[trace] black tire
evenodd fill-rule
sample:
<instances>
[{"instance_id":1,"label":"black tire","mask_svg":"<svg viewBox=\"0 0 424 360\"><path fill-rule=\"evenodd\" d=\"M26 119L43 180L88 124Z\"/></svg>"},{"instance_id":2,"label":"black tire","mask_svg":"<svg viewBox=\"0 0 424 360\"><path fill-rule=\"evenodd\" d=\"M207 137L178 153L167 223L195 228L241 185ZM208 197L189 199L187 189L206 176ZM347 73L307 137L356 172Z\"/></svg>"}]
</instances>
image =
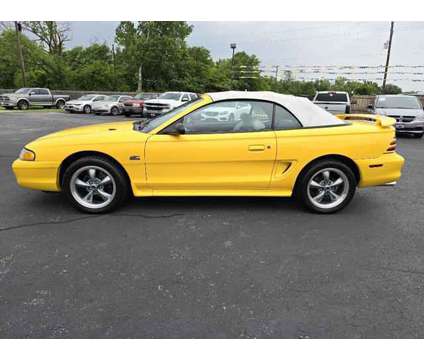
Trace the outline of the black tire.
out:
<instances>
[{"instance_id":1,"label":"black tire","mask_svg":"<svg viewBox=\"0 0 424 360\"><path fill-rule=\"evenodd\" d=\"M111 115L115 116L119 115L119 109L115 106L111 108Z\"/></svg>"},{"instance_id":2,"label":"black tire","mask_svg":"<svg viewBox=\"0 0 424 360\"><path fill-rule=\"evenodd\" d=\"M74 207L83 212L97 214L110 212L122 205L129 197L130 189L127 179L122 170L115 163L108 159L97 156L89 156L87 157L81 158L72 163L65 171L62 182L62 189L68 199ZM93 208L87 207L78 202L72 193L71 186L71 181L74 174L83 168L93 166L99 169L102 169L107 171L113 179L115 187L116 185L115 193L110 203L109 203L103 207L97 208Z\"/></svg>"},{"instance_id":3,"label":"black tire","mask_svg":"<svg viewBox=\"0 0 424 360\"><path fill-rule=\"evenodd\" d=\"M56 103L56 108L59 109L63 109L63 108L65 105L65 101L61 100L58 100Z\"/></svg>"},{"instance_id":4,"label":"black tire","mask_svg":"<svg viewBox=\"0 0 424 360\"><path fill-rule=\"evenodd\" d=\"M296 185L295 192L296 197L301 201L302 205L312 212L326 214L334 213L344 208L352 199L356 190L357 182L356 178L351 168L342 162L337 160L323 160L315 163L305 169L300 175ZM344 200L340 203L334 206L326 208L316 206L310 197L309 186L309 182L321 171L327 169L337 169L333 171L342 172L347 180L348 189L343 187L344 196ZM327 207L327 204L322 205ZM326 191L321 189L320 189L320 191Z\"/></svg>"},{"instance_id":5,"label":"black tire","mask_svg":"<svg viewBox=\"0 0 424 360\"><path fill-rule=\"evenodd\" d=\"M90 114L91 112L91 106L89 105L85 105L83 108L83 112L86 114Z\"/></svg>"},{"instance_id":6,"label":"black tire","mask_svg":"<svg viewBox=\"0 0 424 360\"><path fill-rule=\"evenodd\" d=\"M24 100L20 100L17 105L18 109L21 110L28 110L29 108L29 104L28 102Z\"/></svg>"}]
</instances>

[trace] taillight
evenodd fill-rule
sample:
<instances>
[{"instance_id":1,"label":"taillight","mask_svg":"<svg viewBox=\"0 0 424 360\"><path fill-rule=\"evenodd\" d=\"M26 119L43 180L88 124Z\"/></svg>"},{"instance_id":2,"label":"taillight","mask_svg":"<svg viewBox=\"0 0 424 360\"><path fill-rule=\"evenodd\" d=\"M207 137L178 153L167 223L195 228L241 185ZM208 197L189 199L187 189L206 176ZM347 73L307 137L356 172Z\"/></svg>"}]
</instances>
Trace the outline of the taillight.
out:
<instances>
[{"instance_id":1,"label":"taillight","mask_svg":"<svg viewBox=\"0 0 424 360\"><path fill-rule=\"evenodd\" d=\"M387 152L394 152L396 150L397 142L396 138L394 138L391 142L389 146L386 151Z\"/></svg>"}]
</instances>

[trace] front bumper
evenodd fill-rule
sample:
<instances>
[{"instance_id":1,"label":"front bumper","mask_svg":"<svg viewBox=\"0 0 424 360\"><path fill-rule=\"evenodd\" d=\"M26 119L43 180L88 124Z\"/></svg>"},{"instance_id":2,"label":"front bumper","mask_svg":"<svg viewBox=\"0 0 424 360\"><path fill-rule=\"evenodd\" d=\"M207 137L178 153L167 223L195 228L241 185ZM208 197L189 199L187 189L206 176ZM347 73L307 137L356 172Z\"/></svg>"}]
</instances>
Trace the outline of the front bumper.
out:
<instances>
[{"instance_id":1,"label":"front bumper","mask_svg":"<svg viewBox=\"0 0 424 360\"><path fill-rule=\"evenodd\" d=\"M83 106L79 106L66 104L65 103L64 110L69 111L82 112L83 110Z\"/></svg>"},{"instance_id":2,"label":"front bumper","mask_svg":"<svg viewBox=\"0 0 424 360\"><path fill-rule=\"evenodd\" d=\"M17 106L17 103L15 101L9 100L5 100L7 101L0 101L0 106L5 107L13 107Z\"/></svg>"},{"instance_id":3,"label":"front bumper","mask_svg":"<svg viewBox=\"0 0 424 360\"><path fill-rule=\"evenodd\" d=\"M166 113L172 110L172 109L155 110L145 109L144 112L145 116L148 117L153 117L161 115Z\"/></svg>"},{"instance_id":4,"label":"front bumper","mask_svg":"<svg viewBox=\"0 0 424 360\"><path fill-rule=\"evenodd\" d=\"M59 166L56 162L38 161L24 161L17 159L12 163L12 169L16 178L18 185L25 188L48 191L60 191L60 187L58 183L58 174Z\"/></svg>"},{"instance_id":5,"label":"front bumper","mask_svg":"<svg viewBox=\"0 0 424 360\"><path fill-rule=\"evenodd\" d=\"M374 159L363 159L355 161L358 166L360 174L360 181L358 185L360 187L365 187L381 185L398 181L401 177L401 173L405 160L402 156L395 152L393 153L388 153Z\"/></svg>"},{"instance_id":6,"label":"front bumper","mask_svg":"<svg viewBox=\"0 0 424 360\"><path fill-rule=\"evenodd\" d=\"M125 106L124 107L123 112L127 114L143 114L143 107Z\"/></svg>"},{"instance_id":7,"label":"front bumper","mask_svg":"<svg viewBox=\"0 0 424 360\"><path fill-rule=\"evenodd\" d=\"M398 122L395 124L395 128L397 133L421 134L424 133L424 122L420 121L414 121L412 122Z\"/></svg>"}]
</instances>

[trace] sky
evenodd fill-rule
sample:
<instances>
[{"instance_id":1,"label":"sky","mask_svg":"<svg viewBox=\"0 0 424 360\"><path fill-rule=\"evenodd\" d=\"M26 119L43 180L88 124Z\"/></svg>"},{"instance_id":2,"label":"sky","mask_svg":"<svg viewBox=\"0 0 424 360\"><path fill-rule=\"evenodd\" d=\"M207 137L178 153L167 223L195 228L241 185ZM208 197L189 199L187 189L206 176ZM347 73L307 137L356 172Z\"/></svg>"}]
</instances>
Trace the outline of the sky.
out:
<instances>
[{"instance_id":1,"label":"sky","mask_svg":"<svg viewBox=\"0 0 424 360\"><path fill-rule=\"evenodd\" d=\"M389 38L390 22L215 22L189 22L194 28L188 40L190 46L203 46L209 49L214 59L231 57L230 43L237 43L237 51L244 51L258 56L261 61L261 68L270 74L276 64L283 70L286 65L297 66L327 66L331 65L376 66L385 64L387 51L383 45ZM424 72L424 22L395 22L390 65L422 65L422 68L392 68L387 81L397 84L405 91L415 90L424 91L424 82L414 82L410 79L424 80L424 74L403 74L407 72L416 73ZM72 30L72 39L67 45L71 47L79 45L86 46L95 42L104 42L111 44L114 38L115 29L120 22L70 22ZM293 73L297 78L304 79L321 77L333 78L335 69L321 68L319 74L312 73L310 69L303 69L309 73L299 73L300 67ZM382 69L357 69L336 69L337 72L371 72L382 71ZM355 78L381 78L383 74L359 74L344 76ZM381 83L380 79L375 81Z\"/></svg>"}]
</instances>

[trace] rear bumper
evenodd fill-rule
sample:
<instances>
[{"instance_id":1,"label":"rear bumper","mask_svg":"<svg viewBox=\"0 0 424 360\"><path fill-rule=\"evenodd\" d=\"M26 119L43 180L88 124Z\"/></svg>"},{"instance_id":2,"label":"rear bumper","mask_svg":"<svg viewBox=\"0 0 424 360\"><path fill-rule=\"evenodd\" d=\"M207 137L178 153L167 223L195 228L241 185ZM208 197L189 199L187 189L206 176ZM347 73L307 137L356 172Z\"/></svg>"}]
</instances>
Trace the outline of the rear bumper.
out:
<instances>
[{"instance_id":1,"label":"rear bumper","mask_svg":"<svg viewBox=\"0 0 424 360\"><path fill-rule=\"evenodd\" d=\"M52 162L38 161L24 161L17 159L12 163L12 168L17 181L18 185L25 188L49 191L61 191L57 180L58 178L58 165Z\"/></svg>"},{"instance_id":2,"label":"rear bumper","mask_svg":"<svg viewBox=\"0 0 424 360\"><path fill-rule=\"evenodd\" d=\"M405 161L403 157L396 153L387 153L375 159L369 159L357 160L355 161L358 166L360 173L360 181L358 185L360 187L366 187L379 185L383 185L389 183L396 182L400 179L403 166Z\"/></svg>"}]
</instances>

